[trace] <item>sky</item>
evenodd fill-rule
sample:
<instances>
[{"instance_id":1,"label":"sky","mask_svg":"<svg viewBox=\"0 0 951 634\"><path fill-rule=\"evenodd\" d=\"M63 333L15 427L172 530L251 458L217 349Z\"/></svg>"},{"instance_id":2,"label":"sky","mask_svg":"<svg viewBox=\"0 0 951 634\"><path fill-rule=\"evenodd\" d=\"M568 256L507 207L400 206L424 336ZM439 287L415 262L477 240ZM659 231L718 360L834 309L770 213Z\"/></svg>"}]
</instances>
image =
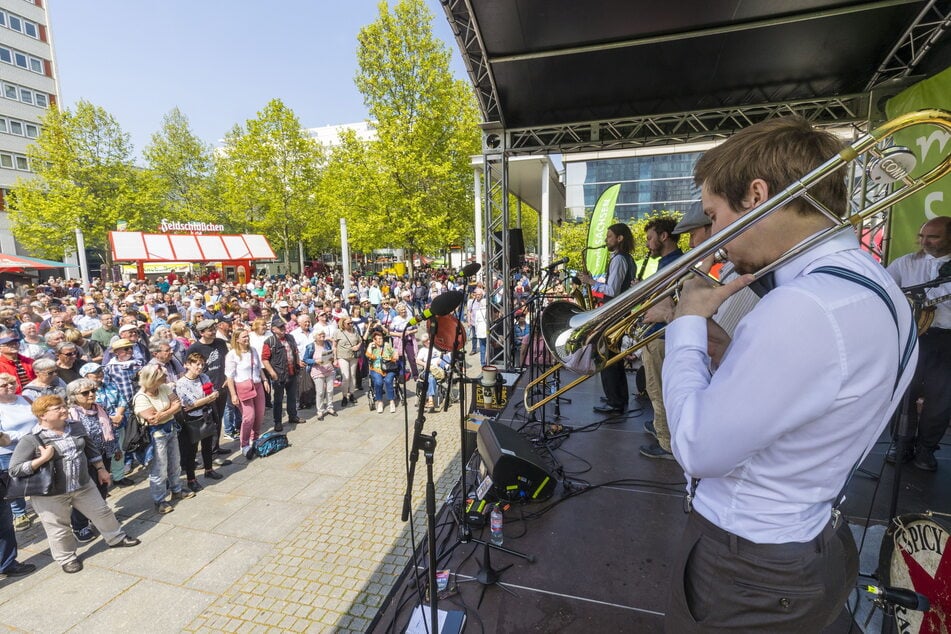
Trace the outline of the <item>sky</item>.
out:
<instances>
[{"instance_id":1,"label":"sky","mask_svg":"<svg viewBox=\"0 0 951 634\"><path fill-rule=\"evenodd\" d=\"M278 2L234 0L47 0L60 92L60 105L70 108L83 99L107 110L130 136L138 157L160 126L164 115L177 106L188 118L193 132L205 142L216 145L235 124L254 118L271 98L281 98L306 128L358 122L367 118L366 108L353 80L357 70L356 52L358 31L378 17L378 3L374 0L282 0ZM451 54L451 69L457 77L466 78L461 56L439 0L425 0L433 16L433 34L445 43Z\"/></svg>"}]
</instances>

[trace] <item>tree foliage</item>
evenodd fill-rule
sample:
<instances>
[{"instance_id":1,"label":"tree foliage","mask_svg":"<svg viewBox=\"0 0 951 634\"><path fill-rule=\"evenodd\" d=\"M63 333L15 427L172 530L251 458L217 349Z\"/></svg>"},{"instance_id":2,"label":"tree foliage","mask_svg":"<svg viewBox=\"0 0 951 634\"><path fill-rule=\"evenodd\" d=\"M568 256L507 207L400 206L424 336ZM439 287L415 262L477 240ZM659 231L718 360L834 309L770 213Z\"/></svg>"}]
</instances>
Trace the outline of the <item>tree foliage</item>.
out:
<instances>
[{"instance_id":1,"label":"tree foliage","mask_svg":"<svg viewBox=\"0 0 951 634\"><path fill-rule=\"evenodd\" d=\"M62 258L63 254L74 250L73 232L77 227L83 231L87 246L105 248L107 231L114 229L117 220L126 219L132 228L142 228L153 219L157 212L149 177L134 167L129 137L112 116L102 108L81 100L73 110L50 108L42 120L42 131L36 142L26 151L36 178L19 180L11 192L10 217L14 236L32 253L53 258Z\"/></svg>"},{"instance_id":2,"label":"tree foliage","mask_svg":"<svg viewBox=\"0 0 951 634\"><path fill-rule=\"evenodd\" d=\"M235 230L260 232L285 250L285 265L289 259L288 253L305 234L315 230L315 226L335 221L318 212L317 204L323 151L319 143L303 131L296 115L279 99L272 99L255 118L247 121L244 126L235 126L226 137L224 150L216 162L224 207L228 210L231 227Z\"/></svg>"},{"instance_id":3,"label":"tree foliage","mask_svg":"<svg viewBox=\"0 0 951 634\"><path fill-rule=\"evenodd\" d=\"M187 117L176 107L163 118L161 129L152 135L150 144L143 150L156 190L156 195L163 213L174 219L184 219L208 222L220 221L220 214L214 175L214 162L211 146L201 141L191 130Z\"/></svg>"},{"instance_id":4,"label":"tree foliage","mask_svg":"<svg viewBox=\"0 0 951 634\"><path fill-rule=\"evenodd\" d=\"M431 32L432 15L421 0L400 0L392 9L381 1L378 19L360 31L357 55L360 69L355 80L375 124L376 139L362 144L349 137L334 152L327 170L342 178L328 183L324 206L347 217L353 246L364 251L385 246L408 249L412 253L437 253L450 244L462 242L471 231L472 200L470 156L478 152L477 114L469 86L453 78L449 68L449 51Z\"/></svg>"}]
</instances>

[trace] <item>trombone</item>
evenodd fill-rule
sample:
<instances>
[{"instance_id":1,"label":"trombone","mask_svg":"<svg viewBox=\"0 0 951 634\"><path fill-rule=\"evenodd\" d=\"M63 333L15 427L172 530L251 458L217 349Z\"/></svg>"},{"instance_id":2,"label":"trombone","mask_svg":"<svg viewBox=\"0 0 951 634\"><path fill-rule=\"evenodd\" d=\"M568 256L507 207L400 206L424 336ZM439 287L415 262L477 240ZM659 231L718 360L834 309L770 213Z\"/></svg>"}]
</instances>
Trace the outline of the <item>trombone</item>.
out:
<instances>
[{"instance_id":1,"label":"trombone","mask_svg":"<svg viewBox=\"0 0 951 634\"><path fill-rule=\"evenodd\" d=\"M587 311L571 302L553 302L541 314L542 335L547 346L558 362L528 385L523 396L526 411L531 412L568 391L604 368L618 362L664 333L662 328L644 338L643 317L649 309L667 297L675 297L686 275L701 275L719 284L697 268L700 262L715 254L728 242L748 230L757 222L794 200L802 198L830 219L834 225L789 251L772 263L754 274L757 279L807 250L848 228L854 230L865 221L905 198L936 182L951 172L951 151L934 167L917 178L910 177L918 159L908 149L895 147L883 149L877 145L898 131L917 125L934 125L951 135L951 113L937 108L900 115L861 137L821 165L651 277L633 286L602 307ZM808 190L823 179L836 176L837 171L862 156L874 180L884 173L886 181L895 183L892 191L864 209L841 218L813 197ZM579 372L579 377L534 403L530 402L534 388L563 367Z\"/></svg>"}]
</instances>

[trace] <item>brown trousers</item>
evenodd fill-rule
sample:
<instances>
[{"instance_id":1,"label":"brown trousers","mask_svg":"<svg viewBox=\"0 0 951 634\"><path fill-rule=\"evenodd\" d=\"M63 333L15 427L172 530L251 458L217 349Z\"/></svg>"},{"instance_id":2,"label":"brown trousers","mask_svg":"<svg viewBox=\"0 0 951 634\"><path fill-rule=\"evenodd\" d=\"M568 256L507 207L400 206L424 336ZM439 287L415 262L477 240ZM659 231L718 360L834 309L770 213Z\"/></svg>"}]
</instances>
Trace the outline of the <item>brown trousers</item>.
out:
<instances>
[{"instance_id":1,"label":"brown trousers","mask_svg":"<svg viewBox=\"0 0 951 634\"><path fill-rule=\"evenodd\" d=\"M836 619L855 585L858 569L858 554L850 530L844 520L836 530L830 522L816 538L805 543L757 544L731 534L708 521L697 512L692 512L688 520L673 571L664 631L674 634L700 632L759 632L800 634L820 631Z\"/></svg>"}]
</instances>

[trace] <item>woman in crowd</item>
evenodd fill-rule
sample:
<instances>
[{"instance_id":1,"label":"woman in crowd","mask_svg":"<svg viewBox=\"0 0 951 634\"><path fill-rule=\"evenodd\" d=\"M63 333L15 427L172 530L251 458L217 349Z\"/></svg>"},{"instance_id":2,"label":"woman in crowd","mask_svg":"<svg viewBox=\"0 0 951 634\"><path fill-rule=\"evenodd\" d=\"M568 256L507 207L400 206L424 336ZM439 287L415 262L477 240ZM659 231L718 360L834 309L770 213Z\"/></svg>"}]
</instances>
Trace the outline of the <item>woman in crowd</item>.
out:
<instances>
[{"instance_id":1,"label":"woman in crowd","mask_svg":"<svg viewBox=\"0 0 951 634\"><path fill-rule=\"evenodd\" d=\"M97 363L87 363L79 369L80 377L92 380L97 387L96 401L106 412L110 419L116 437L117 447L121 449L127 421L128 402L115 384L105 380L102 366ZM126 476L124 462L116 459L112 463L111 473L114 483L121 487L131 486L135 483Z\"/></svg>"},{"instance_id":2,"label":"woman in crowd","mask_svg":"<svg viewBox=\"0 0 951 634\"><path fill-rule=\"evenodd\" d=\"M6 373L0 373L0 431L10 438L12 444L0 448L0 470L8 470L11 458L18 442L24 436L29 434L36 423L36 419L33 415L29 401L16 393L17 382L16 377ZM16 498L9 500L13 516L13 523L15 531L22 531L28 529L32 525L33 519L28 515L26 503L24 498Z\"/></svg>"},{"instance_id":3,"label":"woman in crowd","mask_svg":"<svg viewBox=\"0 0 951 634\"><path fill-rule=\"evenodd\" d=\"M397 316L392 319L389 328L392 343L397 353L407 366L402 369L411 373L414 379L418 379L418 369L415 362L416 356L416 336L418 329L415 325L409 325L410 316L407 305L404 301L396 305Z\"/></svg>"},{"instance_id":4,"label":"woman in crowd","mask_svg":"<svg viewBox=\"0 0 951 634\"><path fill-rule=\"evenodd\" d=\"M110 477L83 426L78 423L68 424L66 404L60 396L45 394L32 403L32 411L38 422L31 433L21 438L11 460L9 473L16 477L29 477L52 460L54 464L53 488L49 495L30 498L45 530L53 559L68 573L80 572L83 566L76 553L76 542L70 530L70 512L74 507L89 518L110 547L130 547L139 545L139 540L126 535L90 478L90 472L95 471L99 484L109 484Z\"/></svg>"},{"instance_id":5,"label":"woman in crowd","mask_svg":"<svg viewBox=\"0 0 951 634\"><path fill-rule=\"evenodd\" d=\"M32 321L28 321L20 324L20 331L22 335L19 344L19 350L20 354L35 360L45 355L47 349L44 338L40 337L37 324Z\"/></svg>"},{"instance_id":6,"label":"woman in crowd","mask_svg":"<svg viewBox=\"0 0 951 634\"><path fill-rule=\"evenodd\" d=\"M251 345L251 333L245 329L235 330L232 336L232 348L225 357L225 368L226 384L230 394L232 404L241 410L242 418L239 439L239 443L242 454L249 460L253 457L253 444L259 435L265 408L265 393L269 388L269 383L262 380L260 353ZM255 320L256 325L261 320Z\"/></svg>"},{"instance_id":7,"label":"woman in crowd","mask_svg":"<svg viewBox=\"0 0 951 634\"><path fill-rule=\"evenodd\" d=\"M334 377L334 345L328 340L325 329L317 328L313 334L314 341L306 346L303 360L306 365L311 368L311 376L315 383L316 409L318 420L323 420L327 414L337 416L333 403Z\"/></svg>"},{"instance_id":8,"label":"woman in crowd","mask_svg":"<svg viewBox=\"0 0 951 634\"><path fill-rule=\"evenodd\" d=\"M79 350L80 354L79 356L87 362L101 363L104 353L103 347L98 342L88 339L83 336L82 332L74 328L70 328L65 331L65 338L66 342L75 344Z\"/></svg>"},{"instance_id":9,"label":"woman in crowd","mask_svg":"<svg viewBox=\"0 0 951 634\"><path fill-rule=\"evenodd\" d=\"M270 335L268 318L263 316L253 320L249 334L250 347L254 349L257 353L259 359L263 351L263 345L265 341Z\"/></svg>"},{"instance_id":10,"label":"woman in crowd","mask_svg":"<svg viewBox=\"0 0 951 634\"><path fill-rule=\"evenodd\" d=\"M167 491L171 490L171 499L175 501L195 496L193 492L184 490L180 481L181 463L175 419L175 414L181 410L181 403L171 386L166 383L166 370L161 366L149 363L139 373L140 390L133 397L133 411L149 428L151 443L146 455L146 461L150 463L149 483L150 491L156 510L161 514L166 514L175 509L165 500Z\"/></svg>"},{"instance_id":11,"label":"woman in crowd","mask_svg":"<svg viewBox=\"0 0 951 634\"><path fill-rule=\"evenodd\" d=\"M40 358L33 363L33 369L37 377L23 387L21 394L31 401L35 401L39 396L48 395L55 395L65 400L66 394L66 384L57 374L55 361L48 358Z\"/></svg>"},{"instance_id":12,"label":"woman in crowd","mask_svg":"<svg viewBox=\"0 0 951 634\"><path fill-rule=\"evenodd\" d=\"M350 316L345 316L340 320L338 329L334 334L332 343L333 347L333 357L338 361L338 365L341 375L341 408L346 407L347 403L356 404L355 392L358 378L358 360L363 343L361 335L354 327L353 321ZM358 311L359 307L353 307Z\"/></svg>"},{"instance_id":13,"label":"woman in crowd","mask_svg":"<svg viewBox=\"0 0 951 634\"><path fill-rule=\"evenodd\" d=\"M199 352L191 352L186 358L184 364L185 372L177 381L174 389L181 402L185 420L183 427L179 432L179 446L181 454L181 464L186 473L187 487L195 494L203 488L196 478L195 467L197 450L200 443L205 479L220 480L223 476L213 469L213 435L197 437L185 427L191 420L193 430L200 421L214 415L212 405L217 400L219 392L213 389L211 379L201 371L206 367L204 357Z\"/></svg>"},{"instance_id":14,"label":"woman in crowd","mask_svg":"<svg viewBox=\"0 0 951 634\"><path fill-rule=\"evenodd\" d=\"M172 323L170 327L176 341L178 341L180 345L179 347L184 351L196 341L186 322L179 320Z\"/></svg>"},{"instance_id":15,"label":"woman in crowd","mask_svg":"<svg viewBox=\"0 0 951 634\"><path fill-rule=\"evenodd\" d=\"M169 344L174 357L179 363L183 363L185 347L180 340L176 338L170 326L162 324L156 327L153 332L149 340L150 346L157 344Z\"/></svg>"},{"instance_id":16,"label":"woman in crowd","mask_svg":"<svg viewBox=\"0 0 951 634\"><path fill-rule=\"evenodd\" d=\"M365 354L370 363L370 375L376 403L376 412L383 413L383 392L385 386L385 394L389 404L390 412L395 414L396 410L394 388L394 382L396 375L396 367L398 360L398 356L392 345L384 342L384 336L382 330L374 330Z\"/></svg>"},{"instance_id":17,"label":"woman in crowd","mask_svg":"<svg viewBox=\"0 0 951 634\"><path fill-rule=\"evenodd\" d=\"M96 401L97 383L91 379L81 378L67 384L67 399L70 406L68 419L72 422L82 424L91 445L101 457L104 468L109 473L113 459L120 460L122 454L118 450L113 424L105 410ZM78 542L85 543L95 538L89 521L79 510L73 509L71 520L72 529ZM109 487L109 482L98 484L99 493L105 500Z\"/></svg>"}]
</instances>

